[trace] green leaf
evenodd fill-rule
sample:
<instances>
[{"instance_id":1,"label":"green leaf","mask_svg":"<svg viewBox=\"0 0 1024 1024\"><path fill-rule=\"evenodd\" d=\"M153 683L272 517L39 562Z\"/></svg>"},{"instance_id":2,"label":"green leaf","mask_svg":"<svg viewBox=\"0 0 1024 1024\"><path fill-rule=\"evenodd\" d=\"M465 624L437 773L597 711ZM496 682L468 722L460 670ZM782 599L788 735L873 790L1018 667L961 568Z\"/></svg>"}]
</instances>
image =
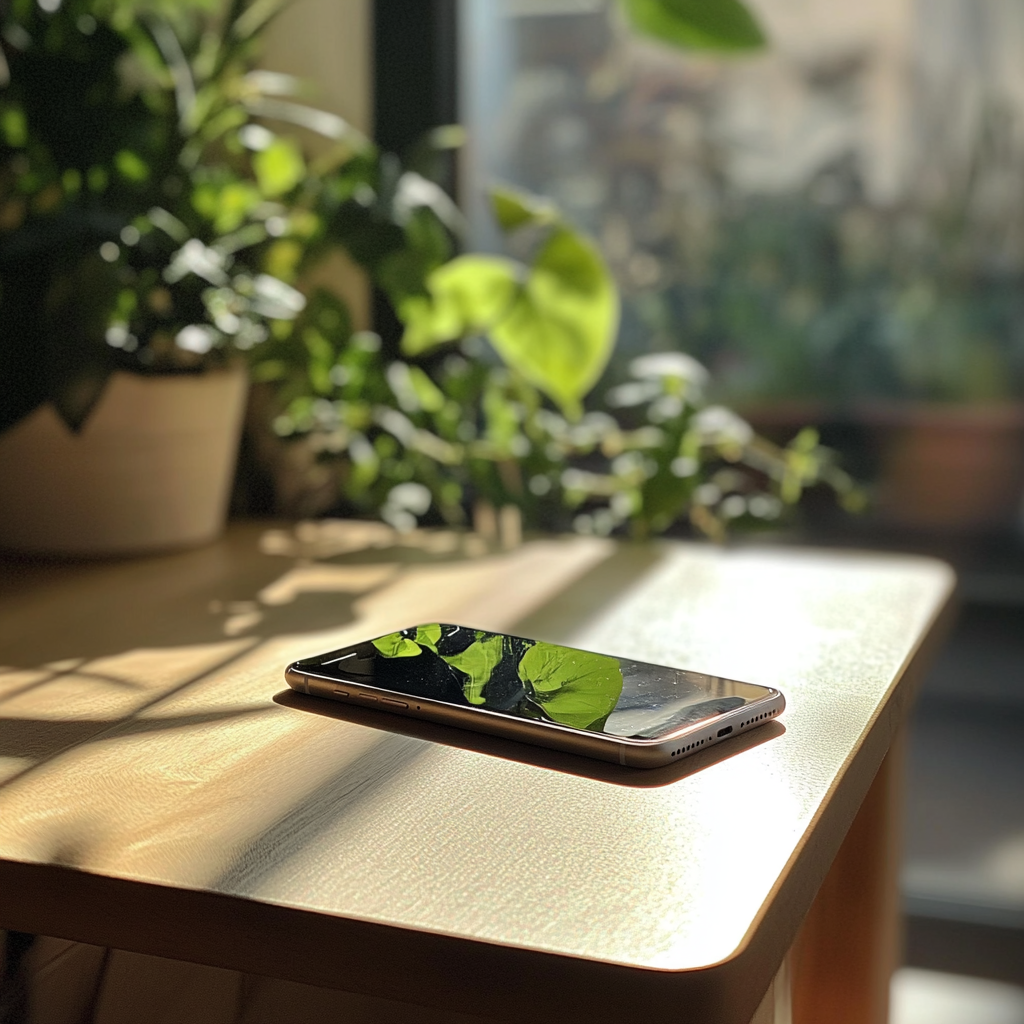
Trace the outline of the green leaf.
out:
<instances>
[{"instance_id":1,"label":"green leaf","mask_svg":"<svg viewBox=\"0 0 1024 1024\"><path fill-rule=\"evenodd\" d=\"M8 106L0 112L0 130L9 146L16 148L22 148L26 145L28 137L27 121L23 110L18 106Z\"/></svg>"},{"instance_id":2,"label":"green leaf","mask_svg":"<svg viewBox=\"0 0 1024 1024\"><path fill-rule=\"evenodd\" d=\"M415 637L416 642L422 647L426 647L436 654L437 652L437 645L441 638L442 633L440 624L435 623L417 627Z\"/></svg>"},{"instance_id":3,"label":"green leaf","mask_svg":"<svg viewBox=\"0 0 1024 1024\"><path fill-rule=\"evenodd\" d=\"M442 409L445 403L445 398L444 394L422 369L416 366L409 366L409 381L420 407L427 412L436 413Z\"/></svg>"},{"instance_id":4,"label":"green leaf","mask_svg":"<svg viewBox=\"0 0 1024 1024\"><path fill-rule=\"evenodd\" d=\"M563 224L553 231L534 261L533 269L507 315L490 329L490 339L505 362L555 401L569 417L579 415L581 401L603 372L613 348L619 317L618 293L610 274L594 244Z\"/></svg>"},{"instance_id":5,"label":"green leaf","mask_svg":"<svg viewBox=\"0 0 1024 1024\"><path fill-rule=\"evenodd\" d=\"M554 204L549 200L516 190L498 187L491 190L490 198L494 214L503 232L510 233L528 224L537 225L555 224L560 218L558 211Z\"/></svg>"},{"instance_id":6,"label":"green leaf","mask_svg":"<svg viewBox=\"0 0 1024 1024\"><path fill-rule=\"evenodd\" d=\"M502 657L502 636L494 635L487 639L477 640L459 654L442 656L449 665L468 677L463 683L463 691L470 704L481 705L485 703L484 688Z\"/></svg>"},{"instance_id":7,"label":"green leaf","mask_svg":"<svg viewBox=\"0 0 1024 1024\"><path fill-rule=\"evenodd\" d=\"M253 3L240 5L241 13L230 27L234 36L239 39L247 39L256 36L285 6L286 0L253 0Z\"/></svg>"},{"instance_id":8,"label":"green leaf","mask_svg":"<svg viewBox=\"0 0 1024 1024\"><path fill-rule=\"evenodd\" d=\"M425 647L436 654L437 644L441 638L441 624L434 623L417 627L413 639L402 636L401 632L390 633L371 642L383 657L398 658L419 656Z\"/></svg>"},{"instance_id":9,"label":"green leaf","mask_svg":"<svg viewBox=\"0 0 1024 1024\"><path fill-rule=\"evenodd\" d=\"M746 50L762 47L766 41L763 33L753 16L739 0L622 0L624 10L634 29L641 33L678 47L723 50Z\"/></svg>"},{"instance_id":10,"label":"green leaf","mask_svg":"<svg viewBox=\"0 0 1024 1024\"><path fill-rule=\"evenodd\" d=\"M573 650L542 642L538 642L528 650L519 663L518 672L521 679L532 692L533 699L549 717L560 724L585 729L604 721L617 704L623 687L623 677L618 659L593 653Z\"/></svg>"},{"instance_id":11,"label":"green leaf","mask_svg":"<svg viewBox=\"0 0 1024 1024\"><path fill-rule=\"evenodd\" d=\"M252 161L258 184L263 195L267 197L278 197L288 192L301 182L306 172L305 163L298 145L292 139L276 138L267 148L255 154Z\"/></svg>"},{"instance_id":12,"label":"green leaf","mask_svg":"<svg viewBox=\"0 0 1024 1024\"><path fill-rule=\"evenodd\" d=\"M416 355L445 342L460 338L470 333L485 331L508 312L513 302L522 271L519 263L500 257L467 255L458 257L432 272L426 280L430 296L411 296L400 304L400 314L405 326L401 349L408 355Z\"/></svg>"},{"instance_id":13,"label":"green leaf","mask_svg":"<svg viewBox=\"0 0 1024 1024\"><path fill-rule=\"evenodd\" d=\"M372 641L373 646L379 651L382 656L391 658L418 657L422 652L422 648L413 640L402 636L398 631L376 639Z\"/></svg>"},{"instance_id":14,"label":"green leaf","mask_svg":"<svg viewBox=\"0 0 1024 1024\"><path fill-rule=\"evenodd\" d=\"M228 234L238 229L252 210L260 203L262 198L259 191L248 182L239 181L227 184L220 192L218 205L214 219L214 227L218 234Z\"/></svg>"}]
</instances>

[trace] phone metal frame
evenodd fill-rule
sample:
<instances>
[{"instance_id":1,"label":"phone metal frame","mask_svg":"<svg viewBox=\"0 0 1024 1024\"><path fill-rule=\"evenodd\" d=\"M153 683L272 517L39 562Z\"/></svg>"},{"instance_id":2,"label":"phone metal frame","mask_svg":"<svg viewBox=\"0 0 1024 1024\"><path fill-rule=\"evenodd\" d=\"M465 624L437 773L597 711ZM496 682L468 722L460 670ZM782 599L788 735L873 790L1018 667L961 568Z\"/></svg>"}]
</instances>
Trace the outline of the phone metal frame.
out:
<instances>
[{"instance_id":1,"label":"phone metal frame","mask_svg":"<svg viewBox=\"0 0 1024 1024\"><path fill-rule=\"evenodd\" d=\"M306 668L299 672L296 661L285 669L285 678L289 686L299 692L365 708L374 708L391 713L490 734L638 768L652 768L667 765L731 737L765 724L779 716L787 704L780 690L764 686L765 696L741 707L684 726L670 733L650 739L639 739L592 732L542 720L520 718L479 707L465 707L428 698L420 698L363 683L313 674Z\"/></svg>"}]
</instances>

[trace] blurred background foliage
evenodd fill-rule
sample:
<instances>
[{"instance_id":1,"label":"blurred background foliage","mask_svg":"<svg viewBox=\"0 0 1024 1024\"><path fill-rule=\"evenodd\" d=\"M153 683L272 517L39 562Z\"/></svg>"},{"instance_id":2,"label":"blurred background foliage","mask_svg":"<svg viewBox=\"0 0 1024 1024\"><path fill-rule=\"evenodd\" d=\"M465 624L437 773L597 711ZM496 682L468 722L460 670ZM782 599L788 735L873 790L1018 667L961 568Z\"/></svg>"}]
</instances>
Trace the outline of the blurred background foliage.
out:
<instances>
[{"instance_id":1,"label":"blurred background foliage","mask_svg":"<svg viewBox=\"0 0 1024 1024\"><path fill-rule=\"evenodd\" d=\"M751 58L729 59L728 53L668 53L631 31L616 0L600 0L563 15L478 10L469 78L479 100L466 124L479 140L478 176L494 174L552 198L600 243L622 295L622 329L611 372L625 376L631 358L643 350L683 347L712 369L712 394L721 401L754 406L786 400L815 403L818 414L851 413L871 402L995 403L1024 396L1024 109L1020 105L1019 25L1012 4L875 2L834 15L829 5L763 0L756 7L773 32L770 46ZM474 237L488 237L482 217Z\"/></svg>"},{"instance_id":2,"label":"blurred background foliage","mask_svg":"<svg viewBox=\"0 0 1024 1024\"><path fill-rule=\"evenodd\" d=\"M728 523L771 523L811 485L824 481L856 503L849 481L807 430L784 450L761 439L735 414L706 402L706 372L681 353L633 359L625 382L606 394L592 394L611 357L619 322L619 293L599 250L548 201L505 189L492 192L493 213L507 240L508 256L460 254L462 217L449 197L428 177L377 147L341 119L309 104L304 82L258 68L261 33L284 4L278 0L162 2L158 0L13 0L3 22L4 83L0 103L0 430L51 400L71 428L80 429L114 370L148 373L196 372L244 358L275 433L329 466L338 491L325 507L381 515L402 529L422 521L466 522L475 510L514 507L528 528L658 532L686 519L707 535L721 536ZM624 5L639 29L677 43L733 49L760 45L757 24L735 1L648 0ZM399 350L373 333L354 330L349 310L336 292L311 284L311 270L334 250L347 254L387 297L405 326ZM419 150L458 144L458 130L441 128ZM312 156L296 128L328 140Z\"/></svg>"}]
</instances>

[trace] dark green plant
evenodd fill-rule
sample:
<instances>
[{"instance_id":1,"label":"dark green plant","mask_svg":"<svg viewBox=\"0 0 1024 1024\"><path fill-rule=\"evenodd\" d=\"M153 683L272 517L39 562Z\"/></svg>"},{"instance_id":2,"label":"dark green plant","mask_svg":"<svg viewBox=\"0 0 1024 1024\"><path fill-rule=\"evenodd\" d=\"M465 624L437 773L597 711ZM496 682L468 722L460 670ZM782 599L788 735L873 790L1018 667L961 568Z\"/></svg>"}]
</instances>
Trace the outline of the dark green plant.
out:
<instances>
[{"instance_id":1,"label":"dark green plant","mask_svg":"<svg viewBox=\"0 0 1024 1024\"><path fill-rule=\"evenodd\" d=\"M113 369L160 373L193 370L244 356L258 379L287 379L293 389L325 390L325 374L351 333L347 308L325 291L309 297L296 288L308 269L334 246L344 247L396 296L422 288L423 275L451 255L451 202L431 183L401 167L338 117L301 103L301 82L256 68L261 32L283 4L278 0L234 0L226 10L200 0L180 4L141 0L67 0L50 11L32 0L14 0L4 18L2 44L8 79L0 98L0 431L48 400L71 427L80 428ZM288 132L295 125L319 133L330 145L310 159Z\"/></svg>"}]
</instances>

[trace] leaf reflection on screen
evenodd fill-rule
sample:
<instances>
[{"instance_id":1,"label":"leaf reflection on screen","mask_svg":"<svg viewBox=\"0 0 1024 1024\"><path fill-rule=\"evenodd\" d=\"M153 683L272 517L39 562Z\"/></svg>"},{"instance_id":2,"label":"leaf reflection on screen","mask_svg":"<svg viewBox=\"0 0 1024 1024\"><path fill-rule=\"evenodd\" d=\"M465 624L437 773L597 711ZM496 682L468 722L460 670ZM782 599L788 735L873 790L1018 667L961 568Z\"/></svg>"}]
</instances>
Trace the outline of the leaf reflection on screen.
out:
<instances>
[{"instance_id":1,"label":"leaf reflection on screen","mask_svg":"<svg viewBox=\"0 0 1024 1024\"><path fill-rule=\"evenodd\" d=\"M523 716L545 719L579 729L600 730L619 700L623 686L623 677L618 658L569 649L546 643L524 640L519 642L519 651L526 647L514 669L523 686L523 696L514 710ZM498 634L475 631L475 639L464 649L456 653L444 653L445 638L440 624L435 623L377 638L373 643L380 656L387 658L406 658L429 654L440 658L459 674L464 696L469 704L486 707L488 703L487 687L499 665L518 656L515 647Z\"/></svg>"}]
</instances>

